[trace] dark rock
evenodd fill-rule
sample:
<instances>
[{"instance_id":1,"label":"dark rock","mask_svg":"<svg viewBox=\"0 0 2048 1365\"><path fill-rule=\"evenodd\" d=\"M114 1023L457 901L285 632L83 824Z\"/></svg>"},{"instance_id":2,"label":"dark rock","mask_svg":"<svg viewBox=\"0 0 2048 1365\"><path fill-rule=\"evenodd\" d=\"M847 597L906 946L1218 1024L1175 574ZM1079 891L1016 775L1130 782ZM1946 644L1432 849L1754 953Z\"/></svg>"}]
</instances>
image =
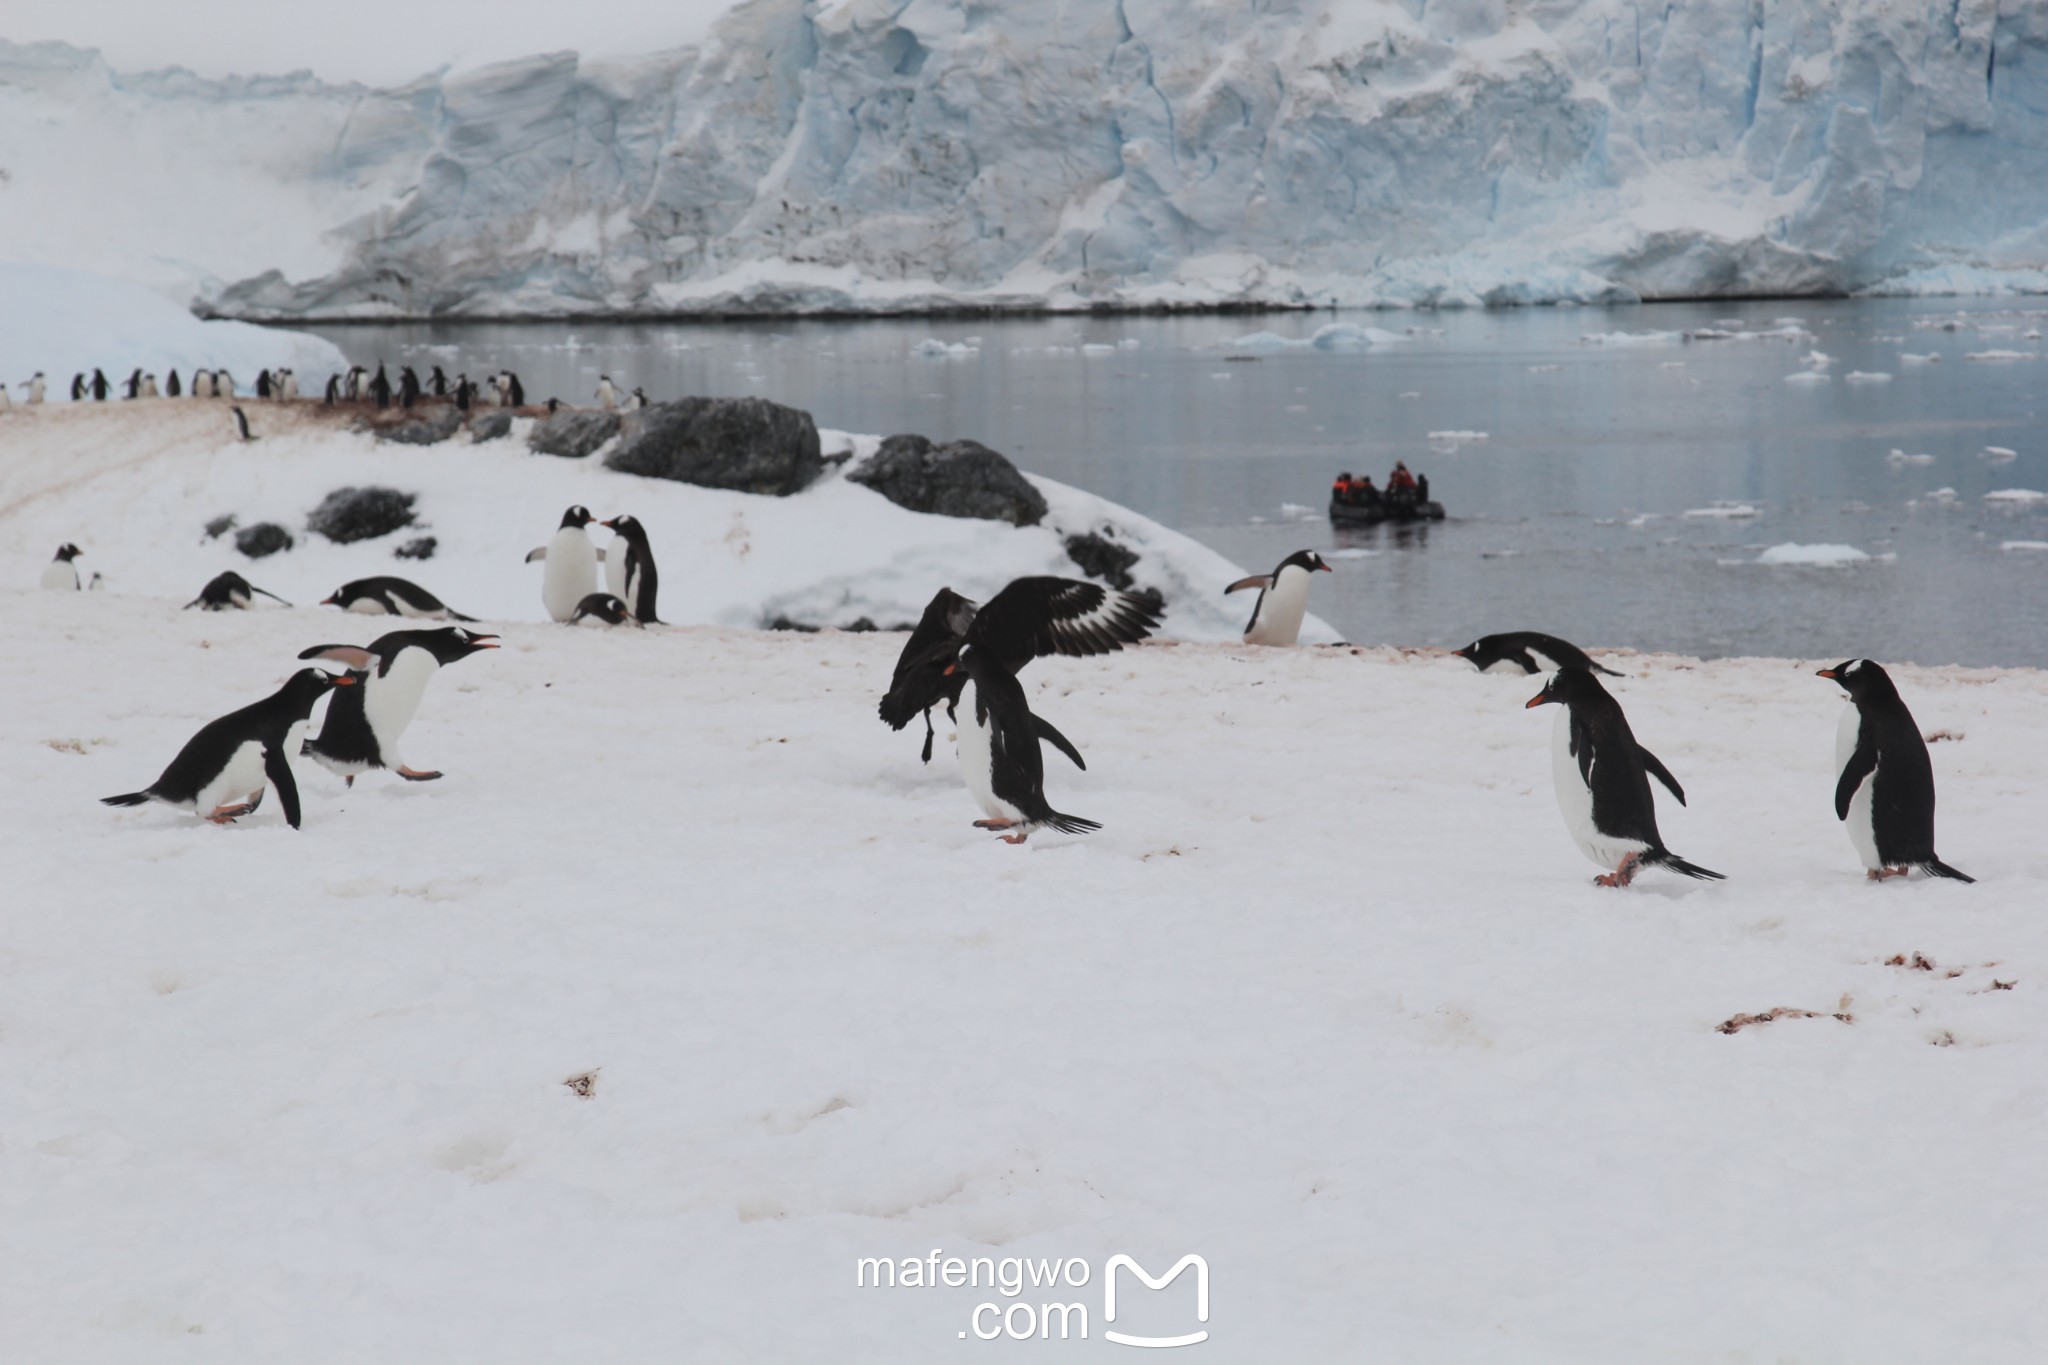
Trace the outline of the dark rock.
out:
<instances>
[{"instance_id":1,"label":"dark rock","mask_svg":"<svg viewBox=\"0 0 2048 1365\"><path fill-rule=\"evenodd\" d=\"M1130 590L1134 584L1130 571L1139 561L1139 555L1111 538L1113 533L1106 527L1101 531L1065 537L1064 545L1069 557L1086 575L1099 579L1120 590Z\"/></svg>"},{"instance_id":2,"label":"dark rock","mask_svg":"<svg viewBox=\"0 0 2048 1365\"><path fill-rule=\"evenodd\" d=\"M235 514L225 514L207 522L204 529L207 540L217 539L235 527L239 521Z\"/></svg>"},{"instance_id":3,"label":"dark rock","mask_svg":"<svg viewBox=\"0 0 2048 1365\"><path fill-rule=\"evenodd\" d=\"M609 411L562 410L536 423L528 438L528 447L532 452L569 458L587 457L616 435L620 428L619 414Z\"/></svg>"},{"instance_id":4,"label":"dark rock","mask_svg":"<svg viewBox=\"0 0 2048 1365\"><path fill-rule=\"evenodd\" d=\"M605 460L610 469L707 487L786 497L809 485L824 468L816 426L808 413L758 398L692 398L648 406L628 415L620 444Z\"/></svg>"},{"instance_id":5,"label":"dark rock","mask_svg":"<svg viewBox=\"0 0 2048 1365\"><path fill-rule=\"evenodd\" d=\"M500 409L473 418L470 424L472 443L481 443L506 437L510 434L514 415L508 411Z\"/></svg>"},{"instance_id":6,"label":"dark rock","mask_svg":"<svg viewBox=\"0 0 2048 1365\"><path fill-rule=\"evenodd\" d=\"M290 532L278 523L261 522L235 532L235 546L239 552L252 559L263 558L275 553L292 549L295 542Z\"/></svg>"},{"instance_id":7,"label":"dark rock","mask_svg":"<svg viewBox=\"0 0 2048 1365\"><path fill-rule=\"evenodd\" d=\"M308 529L338 543L348 543L381 536L409 525L414 521L413 506L417 495L380 487L348 487L332 491L308 517Z\"/></svg>"},{"instance_id":8,"label":"dark rock","mask_svg":"<svg viewBox=\"0 0 2048 1365\"><path fill-rule=\"evenodd\" d=\"M1004 521L1016 526L1035 526L1048 512L1044 498L1005 457L973 440L960 440L936 446L924 436L911 434L888 437L875 455L847 474L849 480L871 488L891 501L910 510L951 516Z\"/></svg>"},{"instance_id":9,"label":"dark rock","mask_svg":"<svg viewBox=\"0 0 2048 1365\"><path fill-rule=\"evenodd\" d=\"M394 556L403 559L425 560L432 558L437 548L437 538L432 536L422 536L409 541L393 550Z\"/></svg>"},{"instance_id":10,"label":"dark rock","mask_svg":"<svg viewBox=\"0 0 2048 1365\"><path fill-rule=\"evenodd\" d=\"M863 616L840 629L848 633L869 633L877 631L878 627L870 618Z\"/></svg>"},{"instance_id":11,"label":"dark rock","mask_svg":"<svg viewBox=\"0 0 2048 1365\"><path fill-rule=\"evenodd\" d=\"M804 633L817 633L821 628L817 625L798 622L785 615L779 615L766 623L765 629L772 631L784 631Z\"/></svg>"},{"instance_id":12,"label":"dark rock","mask_svg":"<svg viewBox=\"0 0 2048 1365\"><path fill-rule=\"evenodd\" d=\"M414 445L432 445L448 439L462 426L464 414L450 403L427 416L405 421L395 426L378 430L376 434L379 441Z\"/></svg>"}]
</instances>

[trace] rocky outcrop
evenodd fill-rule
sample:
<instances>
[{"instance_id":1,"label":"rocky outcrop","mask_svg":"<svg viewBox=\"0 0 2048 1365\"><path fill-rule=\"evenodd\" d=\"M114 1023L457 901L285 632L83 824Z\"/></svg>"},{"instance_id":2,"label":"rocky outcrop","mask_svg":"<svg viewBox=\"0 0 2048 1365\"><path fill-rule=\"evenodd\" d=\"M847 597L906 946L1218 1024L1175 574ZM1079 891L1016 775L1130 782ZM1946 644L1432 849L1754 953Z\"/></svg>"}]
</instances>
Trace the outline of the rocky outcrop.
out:
<instances>
[{"instance_id":1,"label":"rocky outcrop","mask_svg":"<svg viewBox=\"0 0 2048 1365\"><path fill-rule=\"evenodd\" d=\"M1087 575L1099 579L1120 590L1130 590L1134 584L1130 571L1138 562L1140 557L1136 552L1116 542L1111 531L1106 527L1102 530L1066 536L1063 543L1070 559Z\"/></svg>"},{"instance_id":2,"label":"rocky outcrop","mask_svg":"<svg viewBox=\"0 0 2048 1365\"><path fill-rule=\"evenodd\" d=\"M473 417L470 426L472 444L505 438L510 434L514 415L510 411L497 410Z\"/></svg>"},{"instance_id":3,"label":"rocky outcrop","mask_svg":"<svg viewBox=\"0 0 2048 1365\"><path fill-rule=\"evenodd\" d=\"M288 529L274 522L261 522L237 531L234 538L236 549L245 556L256 559L293 548L295 541Z\"/></svg>"},{"instance_id":4,"label":"rocky outcrop","mask_svg":"<svg viewBox=\"0 0 2048 1365\"><path fill-rule=\"evenodd\" d=\"M451 404L432 412L377 431L378 441L414 445L431 445L450 439L463 424L464 414Z\"/></svg>"},{"instance_id":5,"label":"rocky outcrop","mask_svg":"<svg viewBox=\"0 0 2048 1365\"><path fill-rule=\"evenodd\" d=\"M373 487L346 487L332 491L308 517L308 529L337 543L348 543L378 537L412 524L416 495L388 488Z\"/></svg>"},{"instance_id":6,"label":"rocky outcrop","mask_svg":"<svg viewBox=\"0 0 2048 1365\"><path fill-rule=\"evenodd\" d=\"M528 449L535 453L570 458L586 458L617 435L621 427L618 413L607 411L562 410L536 423L528 437Z\"/></svg>"},{"instance_id":7,"label":"rocky outcrop","mask_svg":"<svg viewBox=\"0 0 2048 1365\"><path fill-rule=\"evenodd\" d=\"M845 475L849 480L868 487L908 510L959 517L1004 521L1017 526L1035 526L1047 514L1047 501L1008 459L975 441L961 440L938 445L918 434L887 437L876 454Z\"/></svg>"},{"instance_id":8,"label":"rocky outcrop","mask_svg":"<svg viewBox=\"0 0 2048 1365\"><path fill-rule=\"evenodd\" d=\"M393 551L394 557L405 559L424 560L432 558L439 544L435 536L421 536L413 539L399 546Z\"/></svg>"},{"instance_id":9,"label":"rocky outcrop","mask_svg":"<svg viewBox=\"0 0 2048 1365\"><path fill-rule=\"evenodd\" d=\"M809 413L757 398L693 398L653 405L626 415L620 443L606 459L606 467L629 473L674 480L699 486L786 497L808 486L824 468L816 426Z\"/></svg>"}]
</instances>

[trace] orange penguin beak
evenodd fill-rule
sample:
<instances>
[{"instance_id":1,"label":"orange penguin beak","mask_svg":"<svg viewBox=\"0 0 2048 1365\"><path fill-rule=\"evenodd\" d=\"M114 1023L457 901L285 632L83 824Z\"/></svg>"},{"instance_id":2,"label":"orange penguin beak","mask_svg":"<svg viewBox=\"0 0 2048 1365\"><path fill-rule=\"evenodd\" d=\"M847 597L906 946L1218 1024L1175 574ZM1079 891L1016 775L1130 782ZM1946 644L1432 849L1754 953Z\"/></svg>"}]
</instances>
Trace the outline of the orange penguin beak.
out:
<instances>
[{"instance_id":1,"label":"orange penguin beak","mask_svg":"<svg viewBox=\"0 0 2048 1365\"><path fill-rule=\"evenodd\" d=\"M318 604L323 605L333 605L337 604L337 595L331 595L323 600Z\"/></svg>"},{"instance_id":2,"label":"orange penguin beak","mask_svg":"<svg viewBox=\"0 0 2048 1365\"><path fill-rule=\"evenodd\" d=\"M1525 709L1533 709L1544 704L1550 700L1546 695L1540 693L1525 704Z\"/></svg>"},{"instance_id":3,"label":"orange penguin beak","mask_svg":"<svg viewBox=\"0 0 2048 1365\"><path fill-rule=\"evenodd\" d=\"M1326 561L1318 565L1319 571L1334 572L1333 568Z\"/></svg>"},{"instance_id":4,"label":"orange penguin beak","mask_svg":"<svg viewBox=\"0 0 2048 1365\"><path fill-rule=\"evenodd\" d=\"M942 676L950 677L955 673L958 667L957 661L948 665L945 669Z\"/></svg>"},{"instance_id":5,"label":"orange penguin beak","mask_svg":"<svg viewBox=\"0 0 2048 1365\"><path fill-rule=\"evenodd\" d=\"M599 524L608 528L616 529L615 524L617 518L600 521Z\"/></svg>"},{"instance_id":6,"label":"orange penguin beak","mask_svg":"<svg viewBox=\"0 0 2048 1365\"><path fill-rule=\"evenodd\" d=\"M1833 680L1839 680L1839 674L1834 668L1825 668L1817 671L1816 676Z\"/></svg>"},{"instance_id":7,"label":"orange penguin beak","mask_svg":"<svg viewBox=\"0 0 2048 1365\"><path fill-rule=\"evenodd\" d=\"M337 687L355 685L357 680L352 676L344 674L334 676L333 681L331 685Z\"/></svg>"}]
</instances>

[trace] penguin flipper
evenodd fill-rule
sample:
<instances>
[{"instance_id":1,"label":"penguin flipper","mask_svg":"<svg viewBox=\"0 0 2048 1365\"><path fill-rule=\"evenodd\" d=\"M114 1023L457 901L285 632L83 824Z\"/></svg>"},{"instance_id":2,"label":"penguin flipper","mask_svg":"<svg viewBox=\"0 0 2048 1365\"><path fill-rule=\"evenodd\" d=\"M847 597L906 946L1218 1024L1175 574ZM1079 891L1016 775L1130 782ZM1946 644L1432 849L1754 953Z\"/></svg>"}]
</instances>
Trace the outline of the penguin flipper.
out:
<instances>
[{"instance_id":1,"label":"penguin flipper","mask_svg":"<svg viewBox=\"0 0 2048 1365\"><path fill-rule=\"evenodd\" d=\"M1271 575L1256 575L1240 579L1228 586L1224 591L1226 595L1242 590L1256 588L1263 591L1272 587L1273 579Z\"/></svg>"},{"instance_id":2,"label":"penguin flipper","mask_svg":"<svg viewBox=\"0 0 2048 1365\"><path fill-rule=\"evenodd\" d=\"M260 593L275 600L288 607L292 605L285 599L277 595L252 584L250 586L253 591Z\"/></svg>"},{"instance_id":3,"label":"penguin flipper","mask_svg":"<svg viewBox=\"0 0 2048 1365\"><path fill-rule=\"evenodd\" d=\"M1839 820L1846 821L1853 796L1864 780L1874 772L1877 765L1877 747L1859 737L1858 744L1841 772L1835 794L1835 808Z\"/></svg>"},{"instance_id":4,"label":"penguin flipper","mask_svg":"<svg viewBox=\"0 0 2048 1365\"><path fill-rule=\"evenodd\" d=\"M1931 875L1953 879L1966 883L1974 884L1976 879L1967 875L1937 859L1930 859L1920 865L1923 871Z\"/></svg>"},{"instance_id":5,"label":"penguin flipper","mask_svg":"<svg viewBox=\"0 0 2048 1365\"><path fill-rule=\"evenodd\" d=\"M531 551L526 557L525 562L530 563L538 561L544 561L547 557L547 548L544 546Z\"/></svg>"},{"instance_id":6,"label":"penguin flipper","mask_svg":"<svg viewBox=\"0 0 2048 1365\"><path fill-rule=\"evenodd\" d=\"M328 644L311 647L297 655L301 660L324 659L340 663L353 670L368 670L379 662L378 656L363 648L345 644Z\"/></svg>"},{"instance_id":7,"label":"penguin flipper","mask_svg":"<svg viewBox=\"0 0 2048 1365\"><path fill-rule=\"evenodd\" d=\"M1683 807L1686 803L1686 798L1681 787L1675 778L1656 756L1638 744L1638 751L1647 772L1662 782Z\"/></svg>"},{"instance_id":8,"label":"penguin flipper","mask_svg":"<svg viewBox=\"0 0 2048 1365\"><path fill-rule=\"evenodd\" d=\"M186 604L180 610L188 610L201 604L204 600L203 593L202 596L194 599Z\"/></svg>"},{"instance_id":9,"label":"penguin flipper","mask_svg":"<svg viewBox=\"0 0 2048 1365\"><path fill-rule=\"evenodd\" d=\"M1069 758L1078 769L1085 771L1086 765L1076 747L1048 721L1034 712L1031 717L1033 726L1041 740L1051 743Z\"/></svg>"},{"instance_id":10,"label":"penguin flipper","mask_svg":"<svg viewBox=\"0 0 2048 1365\"><path fill-rule=\"evenodd\" d=\"M475 623L480 619L456 611L451 608L446 608L447 617L452 620L469 623Z\"/></svg>"},{"instance_id":11,"label":"penguin flipper","mask_svg":"<svg viewBox=\"0 0 2048 1365\"><path fill-rule=\"evenodd\" d=\"M301 807L295 780L287 758L281 746L273 745L265 749L265 771L270 783L275 786L288 823L295 830L301 826Z\"/></svg>"},{"instance_id":12,"label":"penguin flipper","mask_svg":"<svg viewBox=\"0 0 2048 1365\"><path fill-rule=\"evenodd\" d=\"M1623 677L1628 675L1620 671L1605 667L1588 659L1588 665L1591 671L1610 676Z\"/></svg>"},{"instance_id":13,"label":"penguin flipper","mask_svg":"<svg viewBox=\"0 0 2048 1365\"><path fill-rule=\"evenodd\" d=\"M151 798L147 791L138 791L105 798L101 798L101 803L111 806L120 807L130 807L146 804Z\"/></svg>"}]
</instances>

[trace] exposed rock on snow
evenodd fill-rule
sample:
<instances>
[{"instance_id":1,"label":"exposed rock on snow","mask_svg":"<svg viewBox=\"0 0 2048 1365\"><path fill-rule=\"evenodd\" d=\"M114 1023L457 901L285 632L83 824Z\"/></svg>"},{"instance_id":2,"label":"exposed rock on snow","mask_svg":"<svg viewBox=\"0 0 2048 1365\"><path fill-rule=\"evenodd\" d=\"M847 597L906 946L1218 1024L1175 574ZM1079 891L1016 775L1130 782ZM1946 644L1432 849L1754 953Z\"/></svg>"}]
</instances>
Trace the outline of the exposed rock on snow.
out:
<instances>
[{"instance_id":1,"label":"exposed rock on snow","mask_svg":"<svg viewBox=\"0 0 2048 1365\"><path fill-rule=\"evenodd\" d=\"M503 438L511 433L514 417L510 411L496 410L479 415L472 415L470 426L472 445Z\"/></svg>"},{"instance_id":2,"label":"exposed rock on snow","mask_svg":"<svg viewBox=\"0 0 2048 1365\"><path fill-rule=\"evenodd\" d=\"M330 492L308 516L308 529L340 544L380 537L413 523L416 495L385 487L342 487Z\"/></svg>"},{"instance_id":3,"label":"exposed rock on snow","mask_svg":"<svg viewBox=\"0 0 2048 1365\"><path fill-rule=\"evenodd\" d=\"M276 553L292 549L295 543L294 537L285 527L275 522L263 521L237 531L234 540L237 551L252 559L264 558Z\"/></svg>"},{"instance_id":4,"label":"exposed rock on snow","mask_svg":"<svg viewBox=\"0 0 2048 1365\"><path fill-rule=\"evenodd\" d=\"M1599 0L1533 5L1324 0L1266 7L1103 0L993 6L975 0L753 0L727 15L708 44L610 63L554 52L381 91L306 79L212 81L114 75L91 53L54 45L0 48L0 166L52 213L0 219L0 254L182 276L214 308L241 317L916 310L929 307L1493 304L1741 294L2042 288L2048 191L2022 173L2048 141L2048 23L2040 6L2010 1L1649 5ZM128 156L87 155L118 137Z\"/></svg>"},{"instance_id":5,"label":"exposed rock on snow","mask_svg":"<svg viewBox=\"0 0 2048 1365\"><path fill-rule=\"evenodd\" d=\"M376 430L377 439L388 442L413 445L432 445L448 439L463 426L464 413L451 403L430 414L411 419L394 426Z\"/></svg>"},{"instance_id":6,"label":"exposed rock on snow","mask_svg":"<svg viewBox=\"0 0 2048 1365\"><path fill-rule=\"evenodd\" d=\"M604 410L569 410L565 409L537 422L527 437L528 448L536 453L571 458L585 458L619 434L621 420L616 412Z\"/></svg>"},{"instance_id":7,"label":"exposed rock on snow","mask_svg":"<svg viewBox=\"0 0 2048 1365\"><path fill-rule=\"evenodd\" d=\"M847 480L873 489L890 501L911 510L949 516L1004 521L1017 526L1035 526L1046 516L1047 502L1008 459L978 442L964 439L937 445L922 435L904 434L885 438L876 453L849 469Z\"/></svg>"},{"instance_id":8,"label":"exposed rock on snow","mask_svg":"<svg viewBox=\"0 0 2048 1365\"><path fill-rule=\"evenodd\" d=\"M809 413L760 398L696 398L652 405L628 414L621 422L621 441L604 462L610 469L719 489L786 497L807 487L825 468L817 429Z\"/></svg>"},{"instance_id":9,"label":"exposed rock on snow","mask_svg":"<svg viewBox=\"0 0 2048 1365\"><path fill-rule=\"evenodd\" d=\"M1066 537L1063 543L1069 556L1087 576L1099 579L1118 589L1128 590L1134 586L1131 571L1139 561L1139 555L1115 541L1105 527L1103 531L1091 531Z\"/></svg>"},{"instance_id":10,"label":"exposed rock on snow","mask_svg":"<svg viewBox=\"0 0 2048 1365\"><path fill-rule=\"evenodd\" d=\"M409 541L395 548L393 552L394 557L402 559L425 560L433 557L438 546L438 539L433 536L422 536Z\"/></svg>"}]
</instances>

